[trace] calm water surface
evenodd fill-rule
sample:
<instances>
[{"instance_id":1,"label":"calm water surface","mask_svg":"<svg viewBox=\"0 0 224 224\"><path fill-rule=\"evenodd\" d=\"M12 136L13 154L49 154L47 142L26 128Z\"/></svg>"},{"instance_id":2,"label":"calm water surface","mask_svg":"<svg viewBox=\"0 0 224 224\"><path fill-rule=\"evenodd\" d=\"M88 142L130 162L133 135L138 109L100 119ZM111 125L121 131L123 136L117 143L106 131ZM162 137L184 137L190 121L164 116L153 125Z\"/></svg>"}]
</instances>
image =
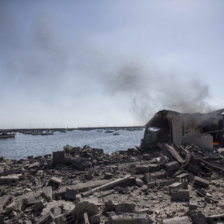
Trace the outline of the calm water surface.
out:
<instances>
[{"instance_id":1,"label":"calm water surface","mask_svg":"<svg viewBox=\"0 0 224 224\"><path fill-rule=\"evenodd\" d=\"M118 150L124 150L135 147L140 145L140 142L143 137L144 130L131 131L123 130L118 131L120 135L113 135L113 133L105 133L105 131L99 132L98 130L84 131L77 130L73 131L69 131L65 133L55 132L54 135L43 136L41 135L25 135L17 132L15 139L0 139L0 156L4 156L9 159L18 159L25 158L30 155L39 156L47 154L51 154L53 151L57 151L62 150L64 145L69 144L73 146L81 146L88 145L92 147L104 149L104 153L111 153Z\"/></svg>"}]
</instances>

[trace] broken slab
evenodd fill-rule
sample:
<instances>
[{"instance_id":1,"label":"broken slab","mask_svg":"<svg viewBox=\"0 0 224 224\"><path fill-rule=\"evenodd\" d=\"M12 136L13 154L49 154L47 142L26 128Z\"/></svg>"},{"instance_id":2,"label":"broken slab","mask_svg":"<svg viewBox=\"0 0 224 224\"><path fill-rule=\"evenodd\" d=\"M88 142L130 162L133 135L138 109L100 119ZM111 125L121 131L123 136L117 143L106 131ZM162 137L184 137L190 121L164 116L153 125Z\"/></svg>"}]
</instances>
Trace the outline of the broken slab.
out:
<instances>
[{"instance_id":1,"label":"broken slab","mask_svg":"<svg viewBox=\"0 0 224 224\"><path fill-rule=\"evenodd\" d=\"M175 160L181 164L185 163L184 162L184 161L177 151L176 152L175 148L165 143L163 144L159 143L158 146L163 150L165 150L169 152Z\"/></svg>"},{"instance_id":2,"label":"broken slab","mask_svg":"<svg viewBox=\"0 0 224 224\"><path fill-rule=\"evenodd\" d=\"M206 217L206 219L208 223L208 224L223 223L224 223L224 214L217 214L219 215L214 215Z\"/></svg>"},{"instance_id":3,"label":"broken slab","mask_svg":"<svg viewBox=\"0 0 224 224\"><path fill-rule=\"evenodd\" d=\"M176 161L172 161L165 164L165 166L167 171L172 172L178 170L180 166L178 162Z\"/></svg>"},{"instance_id":4,"label":"broken slab","mask_svg":"<svg viewBox=\"0 0 224 224\"><path fill-rule=\"evenodd\" d=\"M12 199L12 196L8 195L3 195L5 196L0 197L0 213L1 215L3 211L7 205L8 204L9 204Z\"/></svg>"},{"instance_id":5,"label":"broken slab","mask_svg":"<svg viewBox=\"0 0 224 224\"><path fill-rule=\"evenodd\" d=\"M58 201L53 200L52 202L47 203L45 208L43 210L41 214L44 215L50 212L51 212L52 209L56 207L58 207L62 208L67 211L72 211L75 207L75 205L71 202L62 200L58 200Z\"/></svg>"},{"instance_id":6,"label":"broken slab","mask_svg":"<svg viewBox=\"0 0 224 224\"><path fill-rule=\"evenodd\" d=\"M158 171L162 168L161 167L159 164L149 164L148 167L149 168L149 172L153 172Z\"/></svg>"},{"instance_id":7,"label":"broken slab","mask_svg":"<svg viewBox=\"0 0 224 224\"><path fill-rule=\"evenodd\" d=\"M176 176L176 178L177 178L179 182L188 182L189 174L187 173L182 173Z\"/></svg>"},{"instance_id":8,"label":"broken slab","mask_svg":"<svg viewBox=\"0 0 224 224\"><path fill-rule=\"evenodd\" d=\"M60 185L62 181L62 179L57 177L52 177L49 181L48 185L51 186L58 188Z\"/></svg>"},{"instance_id":9,"label":"broken slab","mask_svg":"<svg viewBox=\"0 0 224 224\"><path fill-rule=\"evenodd\" d=\"M178 182L176 182L170 185L169 186L169 190L171 191L183 188L183 184Z\"/></svg>"},{"instance_id":10,"label":"broken slab","mask_svg":"<svg viewBox=\"0 0 224 224\"><path fill-rule=\"evenodd\" d=\"M0 185L10 184L10 183L18 181L22 175L23 174L15 174L13 175L1 176L0 179Z\"/></svg>"},{"instance_id":11,"label":"broken slab","mask_svg":"<svg viewBox=\"0 0 224 224\"><path fill-rule=\"evenodd\" d=\"M113 178L113 174L109 172L105 172L104 179L112 179Z\"/></svg>"},{"instance_id":12,"label":"broken slab","mask_svg":"<svg viewBox=\"0 0 224 224\"><path fill-rule=\"evenodd\" d=\"M196 224L207 224L208 222L206 221L206 217L204 215L201 211L193 210L192 209L189 213L189 215L191 218L193 223Z\"/></svg>"},{"instance_id":13,"label":"broken slab","mask_svg":"<svg viewBox=\"0 0 224 224\"><path fill-rule=\"evenodd\" d=\"M28 166L28 169L36 168L40 167L40 163L39 162L35 162L31 164Z\"/></svg>"},{"instance_id":14,"label":"broken slab","mask_svg":"<svg viewBox=\"0 0 224 224\"><path fill-rule=\"evenodd\" d=\"M207 187L209 185L209 181L206 180L206 179L196 176L194 178L194 184L204 187Z\"/></svg>"},{"instance_id":15,"label":"broken slab","mask_svg":"<svg viewBox=\"0 0 224 224\"><path fill-rule=\"evenodd\" d=\"M148 220L146 215L144 214L137 214L133 213L129 214L128 213L126 214L118 215L114 215L109 218L109 224L148 224Z\"/></svg>"},{"instance_id":16,"label":"broken slab","mask_svg":"<svg viewBox=\"0 0 224 224\"><path fill-rule=\"evenodd\" d=\"M173 190L171 193L171 197L173 201L189 201L190 199L190 193L188 189L179 189L177 190Z\"/></svg>"},{"instance_id":17,"label":"broken slab","mask_svg":"<svg viewBox=\"0 0 224 224\"><path fill-rule=\"evenodd\" d=\"M123 203L115 205L115 212L118 213L131 213L135 212L135 204L126 203Z\"/></svg>"},{"instance_id":18,"label":"broken slab","mask_svg":"<svg viewBox=\"0 0 224 224\"><path fill-rule=\"evenodd\" d=\"M42 190L42 194L46 199L48 202L52 201L52 187L50 186L45 186L47 187L43 187Z\"/></svg>"},{"instance_id":19,"label":"broken slab","mask_svg":"<svg viewBox=\"0 0 224 224\"><path fill-rule=\"evenodd\" d=\"M86 212L87 213L89 217L93 216L99 213L99 210L97 205L91 201L81 201L83 202L79 202L76 206L74 210L74 214L77 219L81 220L83 218L83 214Z\"/></svg>"},{"instance_id":20,"label":"broken slab","mask_svg":"<svg viewBox=\"0 0 224 224\"><path fill-rule=\"evenodd\" d=\"M41 211L44 207L44 203L41 201L38 202L33 205L33 210L36 211Z\"/></svg>"},{"instance_id":21,"label":"broken slab","mask_svg":"<svg viewBox=\"0 0 224 224\"><path fill-rule=\"evenodd\" d=\"M101 214L96 214L98 215L94 215L90 217L89 216L89 220L91 224L96 224L100 223L101 220L100 215Z\"/></svg>"},{"instance_id":22,"label":"broken slab","mask_svg":"<svg viewBox=\"0 0 224 224\"><path fill-rule=\"evenodd\" d=\"M136 169L136 174L142 174L149 173L149 166L145 165L136 165L135 171Z\"/></svg>"},{"instance_id":23,"label":"broken slab","mask_svg":"<svg viewBox=\"0 0 224 224\"><path fill-rule=\"evenodd\" d=\"M65 198L68 200L74 201L75 199L76 201L76 194L79 192L77 190L70 188L66 188L65 194Z\"/></svg>"},{"instance_id":24,"label":"broken slab","mask_svg":"<svg viewBox=\"0 0 224 224\"><path fill-rule=\"evenodd\" d=\"M185 216L181 217L177 217L169 219L167 219L163 220L163 224L190 224L192 223L189 217Z\"/></svg>"},{"instance_id":25,"label":"broken slab","mask_svg":"<svg viewBox=\"0 0 224 224\"><path fill-rule=\"evenodd\" d=\"M5 176L15 174L19 174L23 173L25 169L22 167L18 167L20 168L8 169L7 169L1 172L0 175L1 176Z\"/></svg>"},{"instance_id":26,"label":"broken slab","mask_svg":"<svg viewBox=\"0 0 224 224\"><path fill-rule=\"evenodd\" d=\"M54 166L56 164L62 164L66 163L65 156L65 152L63 151L56 151L58 152L53 152L53 162Z\"/></svg>"},{"instance_id":27,"label":"broken slab","mask_svg":"<svg viewBox=\"0 0 224 224\"><path fill-rule=\"evenodd\" d=\"M140 187L142 187L144 184L143 180L142 180L139 178L135 178L135 184Z\"/></svg>"},{"instance_id":28,"label":"broken slab","mask_svg":"<svg viewBox=\"0 0 224 224\"><path fill-rule=\"evenodd\" d=\"M49 213L48 213L44 215L38 220L37 224L51 224L49 223L53 222L54 218L52 214L51 213L50 211Z\"/></svg>"},{"instance_id":29,"label":"broken slab","mask_svg":"<svg viewBox=\"0 0 224 224\"><path fill-rule=\"evenodd\" d=\"M38 198L40 199L30 197L25 199L24 200L24 206L27 207L38 204L42 202L42 199Z\"/></svg>"},{"instance_id":30,"label":"broken slab","mask_svg":"<svg viewBox=\"0 0 224 224\"><path fill-rule=\"evenodd\" d=\"M61 215L54 217L54 222L57 224L67 224L68 223L64 214L61 214Z\"/></svg>"},{"instance_id":31,"label":"broken slab","mask_svg":"<svg viewBox=\"0 0 224 224\"><path fill-rule=\"evenodd\" d=\"M89 219L87 212L86 212L83 214L84 224L90 224Z\"/></svg>"},{"instance_id":32,"label":"broken slab","mask_svg":"<svg viewBox=\"0 0 224 224\"><path fill-rule=\"evenodd\" d=\"M89 160L88 158L80 157L76 158L71 156L67 157L66 158L66 162L73 165L73 167L74 167L80 170L86 170L84 169L89 168L93 165L92 164Z\"/></svg>"},{"instance_id":33,"label":"broken slab","mask_svg":"<svg viewBox=\"0 0 224 224\"><path fill-rule=\"evenodd\" d=\"M145 173L144 176L144 181L145 183L149 183L151 181L151 177L150 173Z\"/></svg>"}]
</instances>

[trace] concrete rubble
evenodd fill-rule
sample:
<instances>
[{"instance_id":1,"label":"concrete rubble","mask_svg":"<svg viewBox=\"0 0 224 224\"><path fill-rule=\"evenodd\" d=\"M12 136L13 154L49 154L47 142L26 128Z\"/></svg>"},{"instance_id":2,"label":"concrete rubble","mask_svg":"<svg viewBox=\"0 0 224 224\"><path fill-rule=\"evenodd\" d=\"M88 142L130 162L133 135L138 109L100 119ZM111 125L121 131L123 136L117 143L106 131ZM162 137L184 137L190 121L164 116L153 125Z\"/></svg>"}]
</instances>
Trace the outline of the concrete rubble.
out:
<instances>
[{"instance_id":1,"label":"concrete rubble","mask_svg":"<svg viewBox=\"0 0 224 224\"><path fill-rule=\"evenodd\" d=\"M128 224L167 223L172 224L197 223L224 223L224 217L224 167L223 150L216 148L212 150L194 145L185 146L181 145L176 146L165 143L159 143L153 150L149 151L138 148L130 149L109 154L104 154L103 150L91 148L86 145L82 148L66 145L63 151L55 152L51 155L33 158L31 155L28 159L16 160L8 160L4 158L0 158L0 223L7 223L30 224L34 223L43 224L95 224L99 223L118 224Z\"/></svg>"}]
</instances>

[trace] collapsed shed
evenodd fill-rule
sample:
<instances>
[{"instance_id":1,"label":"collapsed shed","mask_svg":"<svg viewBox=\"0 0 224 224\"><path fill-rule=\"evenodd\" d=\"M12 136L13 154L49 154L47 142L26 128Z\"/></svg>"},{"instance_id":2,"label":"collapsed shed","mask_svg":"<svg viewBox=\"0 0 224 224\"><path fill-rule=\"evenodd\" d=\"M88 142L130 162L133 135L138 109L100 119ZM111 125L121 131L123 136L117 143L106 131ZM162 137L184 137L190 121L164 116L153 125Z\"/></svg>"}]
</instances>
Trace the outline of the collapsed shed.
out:
<instances>
[{"instance_id":1,"label":"collapsed shed","mask_svg":"<svg viewBox=\"0 0 224 224\"><path fill-rule=\"evenodd\" d=\"M183 145L194 144L204 148L205 149L213 149L214 144L220 146L224 145L224 109L220 109L209 113L181 113L173 111L165 110L160 111L154 115L154 117L146 124L145 129L144 137L142 141L141 148L145 150L154 148L158 143L171 143L177 145Z\"/></svg>"}]
</instances>

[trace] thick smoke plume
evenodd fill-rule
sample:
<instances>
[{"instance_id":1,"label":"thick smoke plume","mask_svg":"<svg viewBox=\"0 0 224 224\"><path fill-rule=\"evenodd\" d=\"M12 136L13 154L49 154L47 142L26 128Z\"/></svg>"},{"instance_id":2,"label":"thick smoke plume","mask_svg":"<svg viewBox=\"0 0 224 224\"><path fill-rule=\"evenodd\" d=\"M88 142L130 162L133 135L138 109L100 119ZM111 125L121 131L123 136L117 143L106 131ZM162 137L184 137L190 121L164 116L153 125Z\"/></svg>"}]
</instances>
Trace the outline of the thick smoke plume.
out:
<instances>
[{"instance_id":1,"label":"thick smoke plume","mask_svg":"<svg viewBox=\"0 0 224 224\"><path fill-rule=\"evenodd\" d=\"M166 109L176 110L182 112L205 112L211 109L207 102L210 95L209 86L197 79L188 78L187 73L184 78L180 71L172 72L168 70L164 73L158 66L152 65L147 60L135 60L135 54L123 57L122 53L106 44L102 47L95 38L87 35L83 38L76 36L68 38L69 32L58 26L49 18L43 14L39 17L37 16L30 24L30 29L19 30L16 20L7 8L2 8L0 15L0 28L1 32L0 37L0 70L1 74L0 79L1 86L0 95L7 103L13 100L23 106L32 103L39 103L51 109L55 106L61 110L62 106L73 103L73 105L66 110L77 110L82 102L81 97L86 98L90 97L94 98L94 92L101 94L104 101L110 101L115 107L120 106L124 102L124 106L120 109L130 114L134 114L135 120L133 123L139 123L144 124L157 110ZM82 108L95 100L89 100L90 102L86 101L82 104ZM87 112L88 107L80 109ZM101 104L96 99L95 104ZM16 94L7 94L16 91ZM101 109L96 109L97 113Z\"/></svg>"},{"instance_id":2,"label":"thick smoke plume","mask_svg":"<svg viewBox=\"0 0 224 224\"><path fill-rule=\"evenodd\" d=\"M208 112L212 110L212 108L207 101L210 96L209 86L198 79L187 79L189 78L179 76L178 71L174 74L164 73L155 68L149 70L146 66L138 65L134 63L120 67L114 74L109 74L104 82L106 88L106 92L109 94L122 94L131 100L132 110L135 114L137 119L141 122L146 122L152 114L159 110L166 109L175 110L181 112L193 113L196 112Z\"/></svg>"}]
</instances>

